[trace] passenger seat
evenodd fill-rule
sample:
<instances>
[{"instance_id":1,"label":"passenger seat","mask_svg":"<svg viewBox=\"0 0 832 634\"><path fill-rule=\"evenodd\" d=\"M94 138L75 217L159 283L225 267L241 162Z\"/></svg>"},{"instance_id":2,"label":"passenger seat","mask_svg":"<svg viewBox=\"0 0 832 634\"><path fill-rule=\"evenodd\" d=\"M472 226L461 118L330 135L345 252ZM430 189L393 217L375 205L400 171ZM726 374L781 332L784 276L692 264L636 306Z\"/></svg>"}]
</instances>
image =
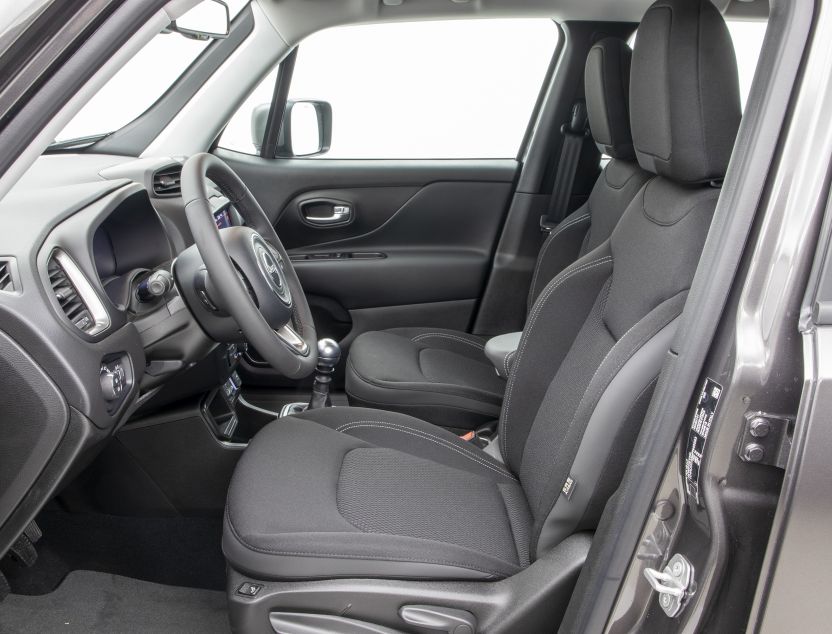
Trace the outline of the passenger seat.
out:
<instances>
[{"instance_id":1,"label":"passenger seat","mask_svg":"<svg viewBox=\"0 0 832 634\"><path fill-rule=\"evenodd\" d=\"M473 429L499 417L512 355L508 355L498 371L486 355L486 338L449 329L409 327L363 333L353 343L347 364L346 389L351 404L405 413L453 429ZM597 42L588 53L585 69L585 92L591 133L600 149L611 158L599 177L586 203L568 216L555 227L542 245L534 271L528 298L527 312L550 280L579 258L609 238L627 206L651 176L636 163L630 128L628 100L631 50L623 40L609 37ZM519 332L508 341L520 342Z\"/></svg>"}]
</instances>

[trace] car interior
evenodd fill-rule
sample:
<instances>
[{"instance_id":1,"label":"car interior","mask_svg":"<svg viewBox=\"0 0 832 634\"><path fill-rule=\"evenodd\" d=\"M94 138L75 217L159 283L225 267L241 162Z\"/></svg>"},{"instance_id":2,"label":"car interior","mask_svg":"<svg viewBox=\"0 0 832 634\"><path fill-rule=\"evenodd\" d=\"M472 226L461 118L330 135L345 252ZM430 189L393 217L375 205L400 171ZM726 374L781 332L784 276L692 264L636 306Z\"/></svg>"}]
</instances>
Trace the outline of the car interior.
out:
<instances>
[{"instance_id":1,"label":"car interior","mask_svg":"<svg viewBox=\"0 0 832 634\"><path fill-rule=\"evenodd\" d=\"M224 9L228 31L211 36L186 24L193 2L173 2L153 14L45 135L48 140L0 201L0 357L3 392L0 421L0 631L115 631L429 633L586 631L605 552L628 483L643 463L633 453L679 348L680 326L692 318L688 301L721 236L713 227L731 214L724 190L748 151L756 76L771 72L780 19L764 0L519 0L205 1ZM623 630L674 631L663 621L683 611L682 601L655 603ZM137 81L128 73L156 45L158 77ZM106 93L114 106L83 116ZM641 574L637 597L652 591ZM470 93L470 102L454 102L455 91ZM664 471L669 453L651 465Z\"/></svg>"}]
</instances>

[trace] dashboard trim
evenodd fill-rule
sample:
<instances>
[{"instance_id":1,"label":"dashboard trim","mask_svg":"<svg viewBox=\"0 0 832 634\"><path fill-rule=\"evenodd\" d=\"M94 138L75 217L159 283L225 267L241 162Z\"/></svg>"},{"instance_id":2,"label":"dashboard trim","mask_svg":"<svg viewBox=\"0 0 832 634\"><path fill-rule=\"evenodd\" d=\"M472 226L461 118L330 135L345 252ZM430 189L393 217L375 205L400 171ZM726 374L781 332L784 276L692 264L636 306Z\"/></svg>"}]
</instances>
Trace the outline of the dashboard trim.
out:
<instances>
[{"instance_id":1,"label":"dashboard trim","mask_svg":"<svg viewBox=\"0 0 832 634\"><path fill-rule=\"evenodd\" d=\"M81 331L90 336L95 336L107 331L111 326L111 319L109 313L89 280L72 258L63 249L55 248L47 259L48 262L53 257L63 269L67 277L72 284L93 318L95 324L90 330Z\"/></svg>"}]
</instances>

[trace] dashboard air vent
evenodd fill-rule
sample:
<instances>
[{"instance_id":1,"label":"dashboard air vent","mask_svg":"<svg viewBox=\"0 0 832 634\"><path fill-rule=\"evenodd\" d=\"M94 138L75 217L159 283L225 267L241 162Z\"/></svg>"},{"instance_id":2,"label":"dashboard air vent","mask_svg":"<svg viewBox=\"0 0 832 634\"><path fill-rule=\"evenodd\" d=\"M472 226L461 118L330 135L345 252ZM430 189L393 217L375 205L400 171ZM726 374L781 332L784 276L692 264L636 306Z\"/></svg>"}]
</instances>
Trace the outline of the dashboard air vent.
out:
<instances>
[{"instance_id":1,"label":"dashboard air vent","mask_svg":"<svg viewBox=\"0 0 832 634\"><path fill-rule=\"evenodd\" d=\"M7 292L12 292L16 290L12 273L12 268L10 260L0 260L0 291Z\"/></svg>"},{"instance_id":2,"label":"dashboard air vent","mask_svg":"<svg viewBox=\"0 0 832 634\"><path fill-rule=\"evenodd\" d=\"M55 250L49 259L47 269L50 285L56 299L62 311L74 326L88 335L95 335L107 329L110 324L109 317L103 305L88 280L70 257L60 250Z\"/></svg>"},{"instance_id":3,"label":"dashboard air vent","mask_svg":"<svg viewBox=\"0 0 832 634\"><path fill-rule=\"evenodd\" d=\"M182 166L177 164L161 169L154 173L152 181L153 192L156 196L163 197L179 196L181 193L181 187L180 185Z\"/></svg>"}]
</instances>

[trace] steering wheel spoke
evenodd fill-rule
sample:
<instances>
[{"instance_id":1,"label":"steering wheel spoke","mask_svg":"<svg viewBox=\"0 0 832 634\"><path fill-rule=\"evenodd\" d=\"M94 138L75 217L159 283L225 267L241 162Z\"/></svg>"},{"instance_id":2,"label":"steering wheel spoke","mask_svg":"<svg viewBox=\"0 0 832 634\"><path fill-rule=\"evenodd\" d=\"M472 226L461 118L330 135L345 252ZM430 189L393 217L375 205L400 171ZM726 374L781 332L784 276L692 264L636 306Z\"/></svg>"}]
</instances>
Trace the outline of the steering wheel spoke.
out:
<instances>
[{"instance_id":1,"label":"steering wheel spoke","mask_svg":"<svg viewBox=\"0 0 832 634\"><path fill-rule=\"evenodd\" d=\"M307 356L309 353L310 347L289 323L274 331L283 343L284 343L296 354L300 356Z\"/></svg>"}]
</instances>

